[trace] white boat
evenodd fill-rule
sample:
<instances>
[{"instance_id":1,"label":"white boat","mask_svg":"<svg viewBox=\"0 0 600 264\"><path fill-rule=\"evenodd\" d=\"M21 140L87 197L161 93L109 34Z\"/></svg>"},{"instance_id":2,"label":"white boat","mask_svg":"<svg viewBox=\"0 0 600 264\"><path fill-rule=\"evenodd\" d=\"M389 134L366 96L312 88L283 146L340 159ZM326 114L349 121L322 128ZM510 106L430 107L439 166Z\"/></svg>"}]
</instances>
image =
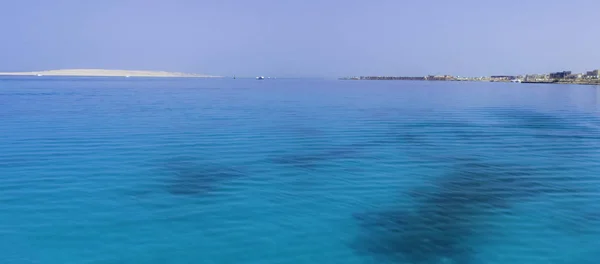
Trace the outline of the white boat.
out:
<instances>
[{"instance_id":1,"label":"white boat","mask_svg":"<svg viewBox=\"0 0 600 264\"><path fill-rule=\"evenodd\" d=\"M263 80L264 78L264 76L259 76L255 78L258 80Z\"/></svg>"},{"instance_id":2,"label":"white boat","mask_svg":"<svg viewBox=\"0 0 600 264\"><path fill-rule=\"evenodd\" d=\"M516 80L511 80L511 82L516 83L521 83L522 81L518 79L514 79Z\"/></svg>"}]
</instances>

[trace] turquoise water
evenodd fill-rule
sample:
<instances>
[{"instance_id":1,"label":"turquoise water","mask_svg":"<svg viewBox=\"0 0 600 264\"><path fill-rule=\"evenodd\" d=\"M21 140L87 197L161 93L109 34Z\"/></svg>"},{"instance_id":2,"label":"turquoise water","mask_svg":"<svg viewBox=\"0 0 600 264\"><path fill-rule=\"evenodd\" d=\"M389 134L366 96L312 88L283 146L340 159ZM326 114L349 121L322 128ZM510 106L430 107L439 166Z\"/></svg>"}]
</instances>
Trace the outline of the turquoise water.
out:
<instances>
[{"instance_id":1,"label":"turquoise water","mask_svg":"<svg viewBox=\"0 0 600 264\"><path fill-rule=\"evenodd\" d=\"M541 85L494 83L303 80L287 80L64 78L0 78L0 241L1 263L259 263L263 264L312 263L599 263L600 251L600 88L591 86Z\"/></svg>"}]
</instances>

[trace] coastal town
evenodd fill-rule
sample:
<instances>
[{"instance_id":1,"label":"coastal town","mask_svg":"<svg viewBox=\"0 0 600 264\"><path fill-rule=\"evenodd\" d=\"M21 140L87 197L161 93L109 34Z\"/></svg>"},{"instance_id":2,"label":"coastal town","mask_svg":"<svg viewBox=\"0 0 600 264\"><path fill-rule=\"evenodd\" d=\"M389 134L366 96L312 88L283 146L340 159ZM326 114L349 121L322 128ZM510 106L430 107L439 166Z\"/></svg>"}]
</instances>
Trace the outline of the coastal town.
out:
<instances>
[{"instance_id":1,"label":"coastal town","mask_svg":"<svg viewBox=\"0 0 600 264\"><path fill-rule=\"evenodd\" d=\"M574 73L571 71L563 71L544 74L512 75L497 75L482 77L469 77L446 75L433 75L413 77L397 76L369 76L349 77L339 78L343 80L404 80L427 81L472 81L495 82L531 83L565 84L577 84L600 85L600 70L596 69L582 73Z\"/></svg>"}]
</instances>

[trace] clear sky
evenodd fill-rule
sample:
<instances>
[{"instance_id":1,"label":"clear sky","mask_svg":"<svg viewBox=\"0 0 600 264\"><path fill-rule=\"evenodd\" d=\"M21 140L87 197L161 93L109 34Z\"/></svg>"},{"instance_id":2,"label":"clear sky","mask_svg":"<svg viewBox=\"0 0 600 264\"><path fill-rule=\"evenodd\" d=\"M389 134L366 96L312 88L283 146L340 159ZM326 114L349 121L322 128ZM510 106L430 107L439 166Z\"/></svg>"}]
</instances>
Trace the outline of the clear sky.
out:
<instances>
[{"instance_id":1,"label":"clear sky","mask_svg":"<svg viewBox=\"0 0 600 264\"><path fill-rule=\"evenodd\" d=\"M341 0L236 0L0 0L0 71L22 71L73 68L99 68L179 71L229 76L336 77L354 75L407 75L446 74L471 76L505 74L536 73L564 70L584 71L600 67L600 0L416 0L371 0L367 1Z\"/></svg>"}]
</instances>

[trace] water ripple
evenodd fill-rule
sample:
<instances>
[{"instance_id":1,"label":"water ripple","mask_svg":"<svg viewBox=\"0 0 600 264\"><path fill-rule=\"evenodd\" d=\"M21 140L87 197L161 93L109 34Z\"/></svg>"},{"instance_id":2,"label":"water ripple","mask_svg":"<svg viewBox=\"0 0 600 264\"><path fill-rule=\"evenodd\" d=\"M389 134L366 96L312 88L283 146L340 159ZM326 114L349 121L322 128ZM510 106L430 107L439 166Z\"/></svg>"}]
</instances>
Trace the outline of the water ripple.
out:
<instances>
[{"instance_id":1,"label":"water ripple","mask_svg":"<svg viewBox=\"0 0 600 264\"><path fill-rule=\"evenodd\" d=\"M343 82L324 80L170 80L91 78L20 78L0 81L0 203L0 246L4 263L346 263L590 263L597 258L600 238L600 215L597 201L600 196L600 108L589 100L563 100L566 93L594 99L595 91L569 86L513 86L509 84L397 82ZM539 89L548 89L546 97L538 97Z\"/></svg>"}]
</instances>

